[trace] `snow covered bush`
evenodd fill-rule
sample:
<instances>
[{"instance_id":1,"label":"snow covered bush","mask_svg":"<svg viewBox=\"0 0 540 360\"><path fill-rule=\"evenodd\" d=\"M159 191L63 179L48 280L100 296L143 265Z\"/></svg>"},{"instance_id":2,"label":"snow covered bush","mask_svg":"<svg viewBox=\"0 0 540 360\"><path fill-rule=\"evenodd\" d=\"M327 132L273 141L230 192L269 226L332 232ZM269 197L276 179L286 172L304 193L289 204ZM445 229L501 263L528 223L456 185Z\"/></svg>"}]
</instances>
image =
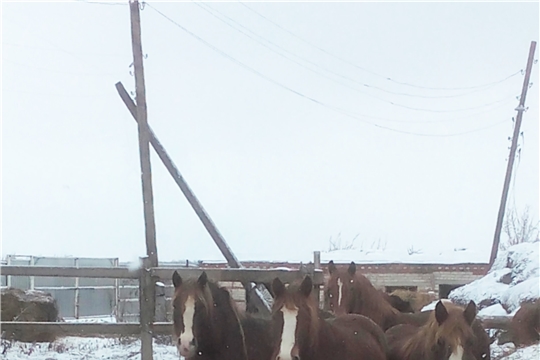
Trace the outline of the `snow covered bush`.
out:
<instances>
[{"instance_id":1,"label":"snow covered bush","mask_svg":"<svg viewBox=\"0 0 540 360\"><path fill-rule=\"evenodd\" d=\"M517 311L523 301L531 301L540 298L540 268L539 264L540 250L540 242L536 241L531 243L521 243L510 247L505 251L500 252L492 268L487 275L471 283L452 291L449 296L452 301L459 304L465 305L472 299L481 309L500 303L509 314Z\"/></svg>"}]
</instances>

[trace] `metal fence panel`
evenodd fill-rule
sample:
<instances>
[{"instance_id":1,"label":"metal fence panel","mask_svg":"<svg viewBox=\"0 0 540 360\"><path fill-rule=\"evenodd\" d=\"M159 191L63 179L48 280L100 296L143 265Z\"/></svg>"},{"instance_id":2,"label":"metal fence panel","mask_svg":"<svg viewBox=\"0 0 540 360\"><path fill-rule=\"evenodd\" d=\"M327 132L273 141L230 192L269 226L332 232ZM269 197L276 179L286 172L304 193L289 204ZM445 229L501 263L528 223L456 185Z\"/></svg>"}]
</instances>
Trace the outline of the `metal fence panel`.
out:
<instances>
[{"instance_id":1,"label":"metal fence panel","mask_svg":"<svg viewBox=\"0 0 540 360\"><path fill-rule=\"evenodd\" d=\"M51 294L56 301L59 310L59 314L62 318L71 317L75 317L75 289L62 289L56 290L43 290L46 292Z\"/></svg>"},{"instance_id":2,"label":"metal fence panel","mask_svg":"<svg viewBox=\"0 0 540 360\"><path fill-rule=\"evenodd\" d=\"M74 287L76 282L75 278L49 277L35 277L35 287ZM40 257L35 257L34 261L34 265L41 266L69 267L75 266L75 258L62 258Z\"/></svg>"},{"instance_id":3,"label":"metal fence panel","mask_svg":"<svg viewBox=\"0 0 540 360\"><path fill-rule=\"evenodd\" d=\"M108 315L112 314L115 307L115 289L79 289L79 316L89 316Z\"/></svg>"}]
</instances>

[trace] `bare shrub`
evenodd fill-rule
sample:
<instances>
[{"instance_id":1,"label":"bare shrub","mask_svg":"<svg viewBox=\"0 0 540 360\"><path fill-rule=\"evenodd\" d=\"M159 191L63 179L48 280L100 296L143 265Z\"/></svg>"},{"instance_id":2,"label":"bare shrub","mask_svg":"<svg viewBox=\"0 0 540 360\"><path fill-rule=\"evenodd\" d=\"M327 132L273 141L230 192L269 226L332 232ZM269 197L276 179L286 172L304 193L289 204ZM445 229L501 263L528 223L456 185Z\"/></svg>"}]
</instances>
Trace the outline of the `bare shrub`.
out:
<instances>
[{"instance_id":1,"label":"bare shrub","mask_svg":"<svg viewBox=\"0 0 540 360\"><path fill-rule=\"evenodd\" d=\"M350 241L342 244L341 233L340 231L334 240L331 236L329 240L329 245L328 252L330 252L340 250L354 250L357 248L355 244L355 242L359 236L359 234L358 234Z\"/></svg>"},{"instance_id":2,"label":"bare shrub","mask_svg":"<svg viewBox=\"0 0 540 360\"><path fill-rule=\"evenodd\" d=\"M501 248L504 250L510 246L516 245L521 243L539 241L539 221L534 222L529 215L529 207L528 205L520 216L515 209L510 210L506 215L503 225L503 230L508 238L505 243L501 244Z\"/></svg>"},{"instance_id":3,"label":"bare shrub","mask_svg":"<svg viewBox=\"0 0 540 360\"><path fill-rule=\"evenodd\" d=\"M407 248L408 255L419 254L423 253L421 249L415 249L413 245L411 245L411 246Z\"/></svg>"}]
</instances>

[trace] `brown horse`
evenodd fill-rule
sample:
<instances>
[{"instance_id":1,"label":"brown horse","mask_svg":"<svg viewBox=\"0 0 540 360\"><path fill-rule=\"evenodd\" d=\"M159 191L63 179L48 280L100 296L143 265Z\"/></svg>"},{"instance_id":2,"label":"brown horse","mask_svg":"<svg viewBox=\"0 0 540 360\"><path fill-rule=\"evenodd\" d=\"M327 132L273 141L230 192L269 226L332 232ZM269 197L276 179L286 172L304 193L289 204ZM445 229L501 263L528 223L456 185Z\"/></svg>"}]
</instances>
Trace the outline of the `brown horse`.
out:
<instances>
[{"instance_id":1,"label":"brown horse","mask_svg":"<svg viewBox=\"0 0 540 360\"><path fill-rule=\"evenodd\" d=\"M472 326L476 313L476 304L471 301L468 306L464 309L453 304L444 304L440 300L436 306L435 311L431 313L429 319L422 327L418 328L412 325L397 325L386 332L387 337L390 345L389 360L475 360L474 345L476 339Z\"/></svg>"},{"instance_id":2,"label":"brown horse","mask_svg":"<svg viewBox=\"0 0 540 360\"><path fill-rule=\"evenodd\" d=\"M517 311L512 320L510 329L512 341L514 342L515 346L528 346L537 343L540 339L540 300L537 300L531 303L523 303L518 311Z\"/></svg>"},{"instance_id":3,"label":"brown horse","mask_svg":"<svg viewBox=\"0 0 540 360\"><path fill-rule=\"evenodd\" d=\"M410 302L404 300L400 297L396 295L390 294L387 293L381 290L378 290L386 301L394 308L403 313L414 313L414 311L410 303Z\"/></svg>"},{"instance_id":4,"label":"brown horse","mask_svg":"<svg viewBox=\"0 0 540 360\"><path fill-rule=\"evenodd\" d=\"M292 285L287 288L277 277L274 281L272 286L275 297L272 313L272 326L275 342L272 360L294 360L307 359L312 360L325 359L372 360L386 360L386 344L384 334L378 326L368 319L362 316L345 316L326 321L319 318L318 313L318 306L310 295L314 285L310 277L306 276L299 286Z\"/></svg>"},{"instance_id":5,"label":"brown horse","mask_svg":"<svg viewBox=\"0 0 540 360\"><path fill-rule=\"evenodd\" d=\"M428 320L432 312L427 311L418 313L402 313L390 305L366 277L356 271L356 265L352 261L347 269L338 269L331 260L329 266L330 277L326 285L325 298L330 310L338 314L351 313L360 314L369 317L385 331L396 325L403 324L413 325L418 327L424 325ZM485 330L479 321L474 321L473 325L473 329L477 339L475 346L475 353L477 360L490 360L490 340Z\"/></svg>"},{"instance_id":6,"label":"brown horse","mask_svg":"<svg viewBox=\"0 0 540 360\"><path fill-rule=\"evenodd\" d=\"M184 281L175 270L172 278L175 289L173 300L173 338L181 356L187 359L197 358L203 360L269 360L273 349L270 330L270 321L240 314L237 309L227 290L208 280L206 273L202 273L198 279L189 279Z\"/></svg>"}]
</instances>

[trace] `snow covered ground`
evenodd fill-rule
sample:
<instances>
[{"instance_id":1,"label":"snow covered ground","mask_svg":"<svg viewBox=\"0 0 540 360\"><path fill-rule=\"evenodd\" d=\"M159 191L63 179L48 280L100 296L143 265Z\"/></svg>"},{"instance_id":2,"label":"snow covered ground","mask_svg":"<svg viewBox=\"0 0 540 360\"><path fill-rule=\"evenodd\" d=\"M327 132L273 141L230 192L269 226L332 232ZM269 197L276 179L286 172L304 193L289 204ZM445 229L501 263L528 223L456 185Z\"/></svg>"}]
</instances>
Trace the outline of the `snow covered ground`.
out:
<instances>
[{"instance_id":1,"label":"snow covered ground","mask_svg":"<svg viewBox=\"0 0 540 360\"><path fill-rule=\"evenodd\" d=\"M113 360L140 359L140 340L132 338L119 339L87 338L67 337L58 340L53 343L36 343L38 344L2 341L0 359L13 360L31 359L36 360ZM176 360L181 359L178 354L176 347L168 345L157 344L154 340L154 358L161 360Z\"/></svg>"},{"instance_id":2,"label":"snow covered ground","mask_svg":"<svg viewBox=\"0 0 540 360\"><path fill-rule=\"evenodd\" d=\"M509 343L501 346L494 344L491 345L491 360L538 360L540 357L540 344L536 344L531 346L516 349L513 344Z\"/></svg>"},{"instance_id":3,"label":"snow covered ground","mask_svg":"<svg viewBox=\"0 0 540 360\"><path fill-rule=\"evenodd\" d=\"M86 338L66 337L53 343L31 344L16 342L11 343L3 341L0 350L0 359L13 360L31 359L36 360L101 360L108 359L113 360L140 359L140 341L132 338L120 339ZM536 360L540 358L540 344L524 348L517 349L511 344L500 345L493 344L491 348L492 360ZM168 345L154 343L154 358L161 360L180 360L176 347Z\"/></svg>"}]
</instances>

